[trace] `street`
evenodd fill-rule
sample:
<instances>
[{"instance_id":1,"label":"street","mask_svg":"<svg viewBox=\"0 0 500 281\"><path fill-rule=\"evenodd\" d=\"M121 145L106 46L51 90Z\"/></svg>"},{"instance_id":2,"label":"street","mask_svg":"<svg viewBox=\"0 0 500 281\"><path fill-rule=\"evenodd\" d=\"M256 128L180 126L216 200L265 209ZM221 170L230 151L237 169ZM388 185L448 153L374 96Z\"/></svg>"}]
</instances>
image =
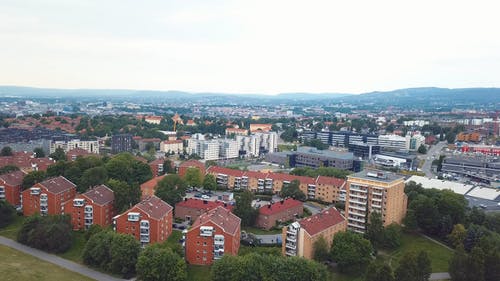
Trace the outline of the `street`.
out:
<instances>
[{"instance_id":1,"label":"street","mask_svg":"<svg viewBox=\"0 0 500 281\"><path fill-rule=\"evenodd\" d=\"M433 146L428 150L427 154L419 156L419 160L420 159L425 162L421 169L425 173L426 177L433 178L434 176L431 169L432 164L433 160L438 159L441 152L443 148L447 147L447 143L446 141L442 141Z\"/></svg>"}]
</instances>

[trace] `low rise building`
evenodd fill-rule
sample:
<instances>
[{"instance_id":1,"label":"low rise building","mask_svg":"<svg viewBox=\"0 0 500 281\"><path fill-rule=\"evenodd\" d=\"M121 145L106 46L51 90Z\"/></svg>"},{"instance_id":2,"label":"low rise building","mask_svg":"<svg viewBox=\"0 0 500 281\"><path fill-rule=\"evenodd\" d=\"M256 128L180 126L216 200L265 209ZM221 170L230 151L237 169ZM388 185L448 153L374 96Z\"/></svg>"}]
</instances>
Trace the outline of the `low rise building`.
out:
<instances>
[{"instance_id":1,"label":"low rise building","mask_svg":"<svg viewBox=\"0 0 500 281\"><path fill-rule=\"evenodd\" d=\"M41 215L54 215L61 214L63 203L74 198L76 194L76 185L62 176L51 178L36 184L32 187L27 189L22 192L22 204L24 216L29 216L38 213Z\"/></svg>"},{"instance_id":2,"label":"low rise building","mask_svg":"<svg viewBox=\"0 0 500 281\"><path fill-rule=\"evenodd\" d=\"M219 201L211 201L188 198L185 198L184 200L176 204L175 209L175 218L180 219L191 222L195 221L201 215L207 212L220 206L232 211L232 206L226 203Z\"/></svg>"},{"instance_id":3,"label":"low rise building","mask_svg":"<svg viewBox=\"0 0 500 281\"><path fill-rule=\"evenodd\" d=\"M322 211L316 215L299 220L283 228L282 233L282 255L291 256L303 257L307 259L312 259L314 254L314 243L322 237L328 244L328 250L331 247L334 235L339 232L347 230L347 220L334 208L330 208Z\"/></svg>"},{"instance_id":4,"label":"low rise building","mask_svg":"<svg viewBox=\"0 0 500 281\"><path fill-rule=\"evenodd\" d=\"M61 141L52 141L50 145L50 153L54 153L55 152L57 148L61 148L66 152L70 151L76 148L79 148L85 150L90 153L97 154L99 154L99 144L97 140L84 141L79 139L71 139L73 140Z\"/></svg>"},{"instance_id":5,"label":"low rise building","mask_svg":"<svg viewBox=\"0 0 500 281\"><path fill-rule=\"evenodd\" d=\"M25 174L24 172L20 171L14 171L12 172L0 175L0 200L6 200L10 204L14 206L21 206L21 187Z\"/></svg>"},{"instance_id":6,"label":"low rise building","mask_svg":"<svg viewBox=\"0 0 500 281\"><path fill-rule=\"evenodd\" d=\"M281 223L296 219L303 214L303 203L300 201L291 198L287 198L275 203L270 203L259 208L259 214L256 220L256 226L268 230L277 225L277 223Z\"/></svg>"},{"instance_id":7,"label":"low rise building","mask_svg":"<svg viewBox=\"0 0 500 281\"><path fill-rule=\"evenodd\" d=\"M92 225L98 225L104 227L112 224L112 219L115 215L114 208L114 193L111 189L104 185L100 185L90 189L84 193L76 195L74 199L64 202L62 206L64 214L69 214L71 217L71 222L74 230L88 229Z\"/></svg>"},{"instance_id":8,"label":"low rise building","mask_svg":"<svg viewBox=\"0 0 500 281\"><path fill-rule=\"evenodd\" d=\"M184 149L183 142L182 140L169 140L167 141L162 141L160 144L160 151L167 153L173 153L178 154L182 153Z\"/></svg>"},{"instance_id":9,"label":"low rise building","mask_svg":"<svg viewBox=\"0 0 500 281\"><path fill-rule=\"evenodd\" d=\"M201 174L205 175L204 174L206 173L205 164L199 161L195 160L187 160L189 161L182 162L178 167L178 173L180 177L184 177L185 174L188 168L195 168L200 170Z\"/></svg>"},{"instance_id":10,"label":"low rise building","mask_svg":"<svg viewBox=\"0 0 500 281\"><path fill-rule=\"evenodd\" d=\"M173 208L168 204L156 196L152 196L146 198L123 213L118 215L113 218L113 229L119 233L130 234L140 241L141 245L144 246L151 243L165 242L172 232Z\"/></svg>"},{"instance_id":11,"label":"low rise building","mask_svg":"<svg viewBox=\"0 0 500 281\"><path fill-rule=\"evenodd\" d=\"M185 249L185 256L186 260L189 264L202 265L210 265L215 261L222 258L225 255L237 255L240 244L241 219L226 209L220 206L199 216L194 222L190 229L186 232Z\"/></svg>"}]
</instances>

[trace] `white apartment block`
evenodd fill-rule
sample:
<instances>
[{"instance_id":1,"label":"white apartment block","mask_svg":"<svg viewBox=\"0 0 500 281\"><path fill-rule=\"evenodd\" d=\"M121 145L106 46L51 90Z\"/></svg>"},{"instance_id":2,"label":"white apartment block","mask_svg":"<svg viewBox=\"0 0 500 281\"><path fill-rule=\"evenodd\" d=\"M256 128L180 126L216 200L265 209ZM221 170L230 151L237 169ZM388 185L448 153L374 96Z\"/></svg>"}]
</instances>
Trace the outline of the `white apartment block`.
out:
<instances>
[{"instance_id":1,"label":"white apartment block","mask_svg":"<svg viewBox=\"0 0 500 281\"><path fill-rule=\"evenodd\" d=\"M409 136L405 137L403 137L396 135L380 135L378 139L378 143L381 147L388 148L396 149L409 150L410 146L410 138Z\"/></svg>"},{"instance_id":2,"label":"white apartment block","mask_svg":"<svg viewBox=\"0 0 500 281\"><path fill-rule=\"evenodd\" d=\"M224 139L219 142L219 147L220 157L226 159L236 158L239 157L239 144L236 140Z\"/></svg>"},{"instance_id":3,"label":"white apartment block","mask_svg":"<svg viewBox=\"0 0 500 281\"><path fill-rule=\"evenodd\" d=\"M245 151L245 156L248 157L258 157L260 152L260 142L256 136L254 135L250 135L252 136L236 136L236 140L239 145L239 149L242 151Z\"/></svg>"},{"instance_id":4,"label":"white apartment block","mask_svg":"<svg viewBox=\"0 0 500 281\"><path fill-rule=\"evenodd\" d=\"M178 154L182 152L184 147L183 146L183 141L181 140L172 140L170 141L164 141L160 143L160 151L167 153L173 153L171 152Z\"/></svg>"},{"instance_id":5,"label":"white apartment block","mask_svg":"<svg viewBox=\"0 0 500 281\"><path fill-rule=\"evenodd\" d=\"M188 144L187 151L188 154L195 154L199 156L205 160L219 160L219 150L220 152L219 142L216 140L207 140L193 139L193 138L188 140Z\"/></svg>"},{"instance_id":6,"label":"white apartment block","mask_svg":"<svg viewBox=\"0 0 500 281\"><path fill-rule=\"evenodd\" d=\"M65 141L51 141L50 146L50 153L54 153L57 148L61 148L66 152L76 148L80 148L85 150L89 152L90 153L99 154L99 145L98 141L82 141L78 139L73 139L75 140Z\"/></svg>"}]
</instances>

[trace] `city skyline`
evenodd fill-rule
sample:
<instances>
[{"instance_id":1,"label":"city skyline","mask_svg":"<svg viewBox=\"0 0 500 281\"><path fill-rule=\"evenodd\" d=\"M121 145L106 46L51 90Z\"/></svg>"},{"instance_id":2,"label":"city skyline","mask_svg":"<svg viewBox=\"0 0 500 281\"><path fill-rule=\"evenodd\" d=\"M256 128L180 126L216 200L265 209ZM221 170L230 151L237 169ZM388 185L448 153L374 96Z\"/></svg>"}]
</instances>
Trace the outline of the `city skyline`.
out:
<instances>
[{"instance_id":1,"label":"city skyline","mask_svg":"<svg viewBox=\"0 0 500 281\"><path fill-rule=\"evenodd\" d=\"M139 5L133 1L50 1L0 1L1 62L0 84L52 88L93 88L159 90L178 90L192 92L210 92L274 94L287 92L344 93L356 93L431 86L452 88L473 87L500 87L500 79L494 75L500 71L500 38L492 36L500 23L495 14L497 5L492 0L467 3L421 1L417 2L395 1L360 2L319 1L307 4L291 1L221 1L206 3L202 1L152 1Z\"/></svg>"}]
</instances>

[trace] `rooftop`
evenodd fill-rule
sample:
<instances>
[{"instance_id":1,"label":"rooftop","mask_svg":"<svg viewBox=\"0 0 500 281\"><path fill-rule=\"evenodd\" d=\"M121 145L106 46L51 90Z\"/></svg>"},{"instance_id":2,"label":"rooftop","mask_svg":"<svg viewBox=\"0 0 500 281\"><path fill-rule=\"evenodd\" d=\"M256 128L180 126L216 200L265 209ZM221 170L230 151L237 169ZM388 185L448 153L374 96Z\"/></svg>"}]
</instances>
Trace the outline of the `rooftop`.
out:
<instances>
[{"instance_id":1,"label":"rooftop","mask_svg":"<svg viewBox=\"0 0 500 281\"><path fill-rule=\"evenodd\" d=\"M304 205L303 204L302 202L291 198L289 198L282 201L274 203L270 205L266 205L262 206L259 210L259 213L263 215L271 215L286 211L286 210L300 206Z\"/></svg>"},{"instance_id":2,"label":"rooftop","mask_svg":"<svg viewBox=\"0 0 500 281\"><path fill-rule=\"evenodd\" d=\"M434 188L440 190L451 190L458 194L464 195L474 187L471 185L467 185L462 183L443 180L435 179L419 176L414 176L409 177L405 182L407 183L413 180L417 184L421 184L423 188L428 189Z\"/></svg>"},{"instance_id":3,"label":"rooftop","mask_svg":"<svg viewBox=\"0 0 500 281\"><path fill-rule=\"evenodd\" d=\"M162 176L155 177L148 181L140 185L141 192L143 197L149 196L153 196L155 191L154 189L157 185L159 181L163 179L166 175L162 175Z\"/></svg>"},{"instance_id":4,"label":"rooftop","mask_svg":"<svg viewBox=\"0 0 500 281\"><path fill-rule=\"evenodd\" d=\"M391 172L376 170L375 170L366 169L362 171L348 176L348 179L353 178L358 178L366 180L377 181L388 183L390 183L399 180L404 179L404 177Z\"/></svg>"},{"instance_id":5,"label":"rooftop","mask_svg":"<svg viewBox=\"0 0 500 281\"><path fill-rule=\"evenodd\" d=\"M60 177L51 178L37 184L44 187L50 192L56 194L72 189L76 188L76 185L62 176L58 176Z\"/></svg>"},{"instance_id":6,"label":"rooftop","mask_svg":"<svg viewBox=\"0 0 500 281\"><path fill-rule=\"evenodd\" d=\"M313 147L303 146L304 147L299 147L298 146L296 154L307 154L320 155L325 157L334 158L338 159L351 160L355 158L353 153L349 152L338 152L327 150L319 150Z\"/></svg>"},{"instance_id":7,"label":"rooftop","mask_svg":"<svg viewBox=\"0 0 500 281\"><path fill-rule=\"evenodd\" d=\"M3 182L11 186L19 186L23 183L22 182L25 175L23 171L17 170L19 171L15 171L8 173L0 175L0 182Z\"/></svg>"},{"instance_id":8,"label":"rooftop","mask_svg":"<svg viewBox=\"0 0 500 281\"><path fill-rule=\"evenodd\" d=\"M345 218L334 208L326 209L319 213L310 217L305 218L299 221L300 226L310 235L313 236L337 224L344 222Z\"/></svg>"},{"instance_id":9,"label":"rooftop","mask_svg":"<svg viewBox=\"0 0 500 281\"><path fill-rule=\"evenodd\" d=\"M223 231L229 234L235 234L239 228L241 223L241 219L232 213L228 210L220 206L207 212L198 217L193 224L190 230L196 229L198 226L202 226L208 222L211 222L217 225L223 229Z\"/></svg>"},{"instance_id":10,"label":"rooftop","mask_svg":"<svg viewBox=\"0 0 500 281\"><path fill-rule=\"evenodd\" d=\"M111 189L104 185L100 185L90 189L82 195L92 200L95 203L99 205L104 205L114 200L114 193Z\"/></svg>"},{"instance_id":11,"label":"rooftop","mask_svg":"<svg viewBox=\"0 0 500 281\"><path fill-rule=\"evenodd\" d=\"M151 196L144 199L140 202L134 206L146 213L150 217L158 220L162 218L167 214L173 210L172 206L155 196Z\"/></svg>"},{"instance_id":12,"label":"rooftop","mask_svg":"<svg viewBox=\"0 0 500 281\"><path fill-rule=\"evenodd\" d=\"M466 194L468 196L484 199L496 201L500 201L500 189L497 189L485 187L476 187Z\"/></svg>"},{"instance_id":13,"label":"rooftop","mask_svg":"<svg viewBox=\"0 0 500 281\"><path fill-rule=\"evenodd\" d=\"M190 208L208 211L218 207L220 206L230 210L232 209L232 206L219 201L212 201L202 200L191 198L186 198L186 199L176 204L176 208L180 206Z\"/></svg>"}]
</instances>

